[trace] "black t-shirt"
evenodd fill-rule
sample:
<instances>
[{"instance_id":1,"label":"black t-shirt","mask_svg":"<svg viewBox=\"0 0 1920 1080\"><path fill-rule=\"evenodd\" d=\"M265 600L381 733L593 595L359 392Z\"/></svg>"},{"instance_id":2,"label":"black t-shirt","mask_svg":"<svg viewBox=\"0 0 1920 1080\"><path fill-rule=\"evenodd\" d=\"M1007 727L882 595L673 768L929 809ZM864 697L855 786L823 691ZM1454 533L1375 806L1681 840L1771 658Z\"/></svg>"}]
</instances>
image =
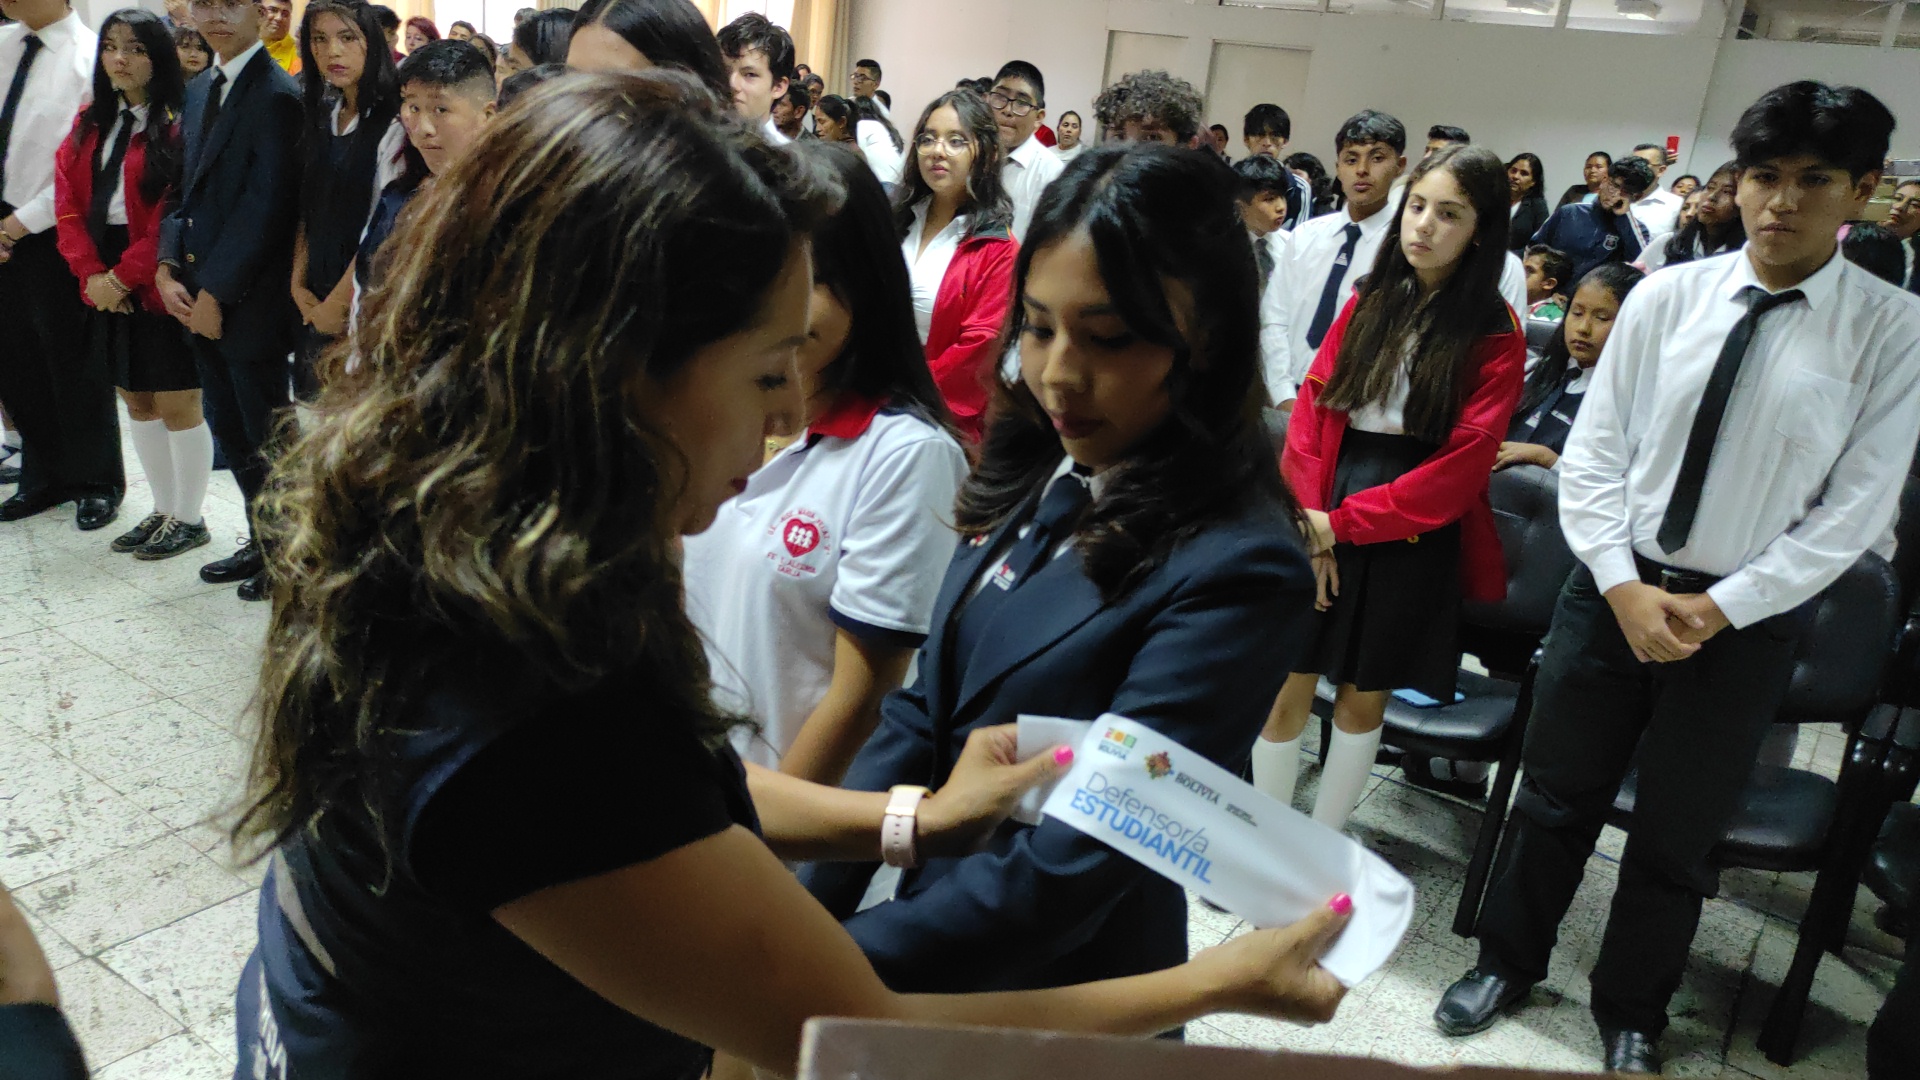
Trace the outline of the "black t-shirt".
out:
<instances>
[{"instance_id":1,"label":"black t-shirt","mask_svg":"<svg viewBox=\"0 0 1920 1080\"><path fill-rule=\"evenodd\" d=\"M493 921L490 910L543 888L642 863L738 824L757 829L742 767L731 749L710 750L678 718L664 717L645 677L615 676L584 693L569 693L521 671L513 658L497 654L442 664L418 685L406 736L398 738L376 807L330 809L313 829L286 845L262 892L259 948L243 979L239 1015L244 1073L253 1053L269 1061L267 1075L331 1078L454 1076L692 1078L707 1068L706 1049L635 1018L590 991ZM284 873L312 934L303 939L275 892ZM373 838L378 827L390 837L393 864L388 869Z\"/></svg>"}]
</instances>

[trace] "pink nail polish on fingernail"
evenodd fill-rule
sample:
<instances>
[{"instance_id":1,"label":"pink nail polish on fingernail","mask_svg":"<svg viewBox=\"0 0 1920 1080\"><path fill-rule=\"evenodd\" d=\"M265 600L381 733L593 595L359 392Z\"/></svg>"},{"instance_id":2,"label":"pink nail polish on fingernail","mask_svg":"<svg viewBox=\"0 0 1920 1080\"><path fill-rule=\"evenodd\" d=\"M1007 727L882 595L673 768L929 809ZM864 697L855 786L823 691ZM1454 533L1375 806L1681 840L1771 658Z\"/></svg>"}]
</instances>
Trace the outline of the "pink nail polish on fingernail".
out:
<instances>
[{"instance_id":1,"label":"pink nail polish on fingernail","mask_svg":"<svg viewBox=\"0 0 1920 1080\"><path fill-rule=\"evenodd\" d=\"M1062 767L1067 767L1071 765L1075 757L1072 747L1062 745L1054 750L1053 757L1056 764Z\"/></svg>"},{"instance_id":2,"label":"pink nail polish on fingernail","mask_svg":"<svg viewBox=\"0 0 1920 1080\"><path fill-rule=\"evenodd\" d=\"M1350 913L1353 907L1353 902L1349 894L1338 894L1329 901L1327 906L1337 915L1345 915Z\"/></svg>"}]
</instances>

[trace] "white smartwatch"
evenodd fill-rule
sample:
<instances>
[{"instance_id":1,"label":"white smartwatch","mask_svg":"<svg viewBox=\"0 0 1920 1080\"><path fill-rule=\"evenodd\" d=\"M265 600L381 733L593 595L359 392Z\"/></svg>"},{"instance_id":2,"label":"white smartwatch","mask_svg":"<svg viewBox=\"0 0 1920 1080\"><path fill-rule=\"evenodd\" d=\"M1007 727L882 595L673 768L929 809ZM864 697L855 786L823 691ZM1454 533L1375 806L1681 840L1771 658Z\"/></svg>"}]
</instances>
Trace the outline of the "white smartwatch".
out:
<instances>
[{"instance_id":1,"label":"white smartwatch","mask_svg":"<svg viewBox=\"0 0 1920 1080\"><path fill-rule=\"evenodd\" d=\"M883 858L887 866L904 869L914 868L918 865L917 838L917 815L921 802L931 793L927 787L913 785L899 785L890 789L881 835L881 849Z\"/></svg>"}]
</instances>

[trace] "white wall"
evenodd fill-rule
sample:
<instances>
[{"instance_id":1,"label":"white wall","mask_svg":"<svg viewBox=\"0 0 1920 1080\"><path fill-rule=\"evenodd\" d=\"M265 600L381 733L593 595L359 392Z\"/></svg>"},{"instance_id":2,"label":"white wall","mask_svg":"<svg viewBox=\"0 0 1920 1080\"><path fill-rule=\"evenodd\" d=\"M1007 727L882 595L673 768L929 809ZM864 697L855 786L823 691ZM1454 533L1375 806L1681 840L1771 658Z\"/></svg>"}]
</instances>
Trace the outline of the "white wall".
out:
<instances>
[{"instance_id":1,"label":"white wall","mask_svg":"<svg viewBox=\"0 0 1920 1080\"><path fill-rule=\"evenodd\" d=\"M1743 111L1769 89L1795 80L1810 79L1864 87L1882 100L1894 113L1900 123L1893 135L1891 157L1920 159L1920 51L1826 44L1749 40L1727 42L1720 53L1704 104L1696 156L1686 162L1688 170L1703 176L1732 155L1726 137Z\"/></svg>"},{"instance_id":2,"label":"white wall","mask_svg":"<svg viewBox=\"0 0 1920 1080\"><path fill-rule=\"evenodd\" d=\"M1073 109L1085 114L1101 85L1109 30L1181 36L1187 40L1174 72L1204 89L1216 40L1312 49L1307 92L1302 101L1280 101L1295 121L1294 146L1329 159L1339 121L1364 106L1384 109L1403 120L1416 147L1431 123L1456 123L1505 156L1528 150L1541 155L1554 193L1576 180L1585 155L1596 148L1622 154L1638 142L1682 141L1682 165L1701 172L1725 156L1724 136L1741 110L1767 88L1800 76L1861 82L1910 119L1895 148L1920 146L1920 55L1909 51L1757 41L1726 42L1704 35L1649 35L1216 6L1179 0L852 0L852 52L881 60L901 123L910 124L925 103L962 76L990 75L1007 58L1036 63L1047 77L1050 115Z\"/></svg>"}]
</instances>

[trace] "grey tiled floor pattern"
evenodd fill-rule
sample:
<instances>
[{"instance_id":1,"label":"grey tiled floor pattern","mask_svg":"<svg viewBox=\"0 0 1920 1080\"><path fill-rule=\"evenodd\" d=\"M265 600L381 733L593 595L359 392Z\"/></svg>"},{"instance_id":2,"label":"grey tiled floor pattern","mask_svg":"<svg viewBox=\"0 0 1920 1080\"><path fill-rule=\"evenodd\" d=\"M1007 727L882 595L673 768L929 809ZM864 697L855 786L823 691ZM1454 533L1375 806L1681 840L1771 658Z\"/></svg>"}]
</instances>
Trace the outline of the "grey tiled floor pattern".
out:
<instances>
[{"instance_id":1,"label":"grey tiled floor pattern","mask_svg":"<svg viewBox=\"0 0 1920 1080\"><path fill-rule=\"evenodd\" d=\"M142 563L107 552L107 539L148 510L148 497L129 448L130 490L121 524L97 534L74 531L71 505L0 529L0 880L16 892L50 953L67 1007L98 1076L108 1080L209 1080L230 1075L233 1062L231 988L253 940L256 870L229 865L220 834L203 819L237 795L246 749L235 719L249 692L267 612L197 580L197 568L245 531L237 493L226 473L215 476L207 513L216 544L165 563ZM1226 1014L1190 1027L1193 1042L1382 1057L1420 1065L1489 1064L1595 1071L1597 1046L1585 977L1595 957L1623 836L1608 830L1567 921L1550 978L1521 1013L1478 1038L1450 1041L1435 1034L1428 1017L1441 990L1472 963L1472 948L1448 930L1478 811L1402 785L1398 770L1381 769L1354 817L1353 831L1415 880L1420 892L1414 929L1389 967L1354 989L1333 1023L1309 1029ZM1709 902L1665 1047L1675 1076L1858 1078L1864 1071L1864 1027L1891 981L1901 944L1873 931L1863 899L1844 959L1825 958L1805 1026L1801 1061L1788 1071L1767 1064L1752 1043L1792 953L1796 918L1812 876L1729 873L1723 898ZM1243 923L1194 904L1191 927L1196 950L1246 931ZM1797 759L1834 772L1842 743L1837 730L1807 730L1801 734ZM1317 777L1308 767L1298 805L1309 807Z\"/></svg>"}]
</instances>

